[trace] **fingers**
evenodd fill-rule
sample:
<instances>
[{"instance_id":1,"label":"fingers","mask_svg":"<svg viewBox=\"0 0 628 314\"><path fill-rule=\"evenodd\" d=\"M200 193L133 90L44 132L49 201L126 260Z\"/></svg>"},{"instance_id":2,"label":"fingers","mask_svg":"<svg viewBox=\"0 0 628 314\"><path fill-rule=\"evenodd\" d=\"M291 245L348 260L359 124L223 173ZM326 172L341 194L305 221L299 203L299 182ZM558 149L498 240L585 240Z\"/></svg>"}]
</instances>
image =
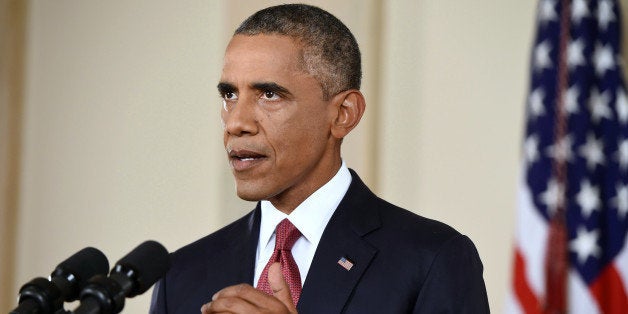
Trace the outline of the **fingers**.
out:
<instances>
[{"instance_id":1,"label":"fingers","mask_svg":"<svg viewBox=\"0 0 628 314\"><path fill-rule=\"evenodd\" d=\"M296 309L290 291L289 287L287 283L283 277L280 266L280 263L274 263L269 267L268 272L268 278L270 286L273 292L273 296L280 300L289 310L292 313L296 313Z\"/></svg>"},{"instance_id":2,"label":"fingers","mask_svg":"<svg viewBox=\"0 0 628 314\"><path fill-rule=\"evenodd\" d=\"M212 301L202 306L201 313L206 314L229 313L258 313L262 311L258 307L244 299L237 296L233 296L233 291L226 291L229 292L225 295L216 294ZM240 290L240 285L238 286L229 287L229 290Z\"/></svg>"},{"instance_id":3,"label":"fingers","mask_svg":"<svg viewBox=\"0 0 628 314\"><path fill-rule=\"evenodd\" d=\"M212 297L212 301L202 306L201 313L206 314L229 313L290 313L286 306L276 298L258 290L251 286L246 284L242 284L228 287L218 292Z\"/></svg>"},{"instance_id":4,"label":"fingers","mask_svg":"<svg viewBox=\"0 0 628 314\"><path fill-rule=\"evenodd\" d=\"M214 313L219 313L223 312L228 313L256 313L256 309L259 305L255 303L263 303L258 300L271 297L257 290L250 285L242 284L241 284L225 288L213 295L211 303L204 304L200 311L205 314Z\"/></svg>"}]
</instances>

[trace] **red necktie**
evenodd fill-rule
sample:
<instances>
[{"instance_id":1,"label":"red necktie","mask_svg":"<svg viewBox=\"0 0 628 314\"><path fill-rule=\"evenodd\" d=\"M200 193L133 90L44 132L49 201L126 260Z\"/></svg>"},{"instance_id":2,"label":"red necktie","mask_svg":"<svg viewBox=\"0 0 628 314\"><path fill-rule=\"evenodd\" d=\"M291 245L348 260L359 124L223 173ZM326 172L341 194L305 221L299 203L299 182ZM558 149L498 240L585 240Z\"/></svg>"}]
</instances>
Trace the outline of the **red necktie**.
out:
<instances>
[{"instance_id":1,"label":"red necktie","mask_svg":"<svg viewBox=\"0 0 628 314\"><path fill-rule=\"evenodd\" d=\"M298 267L291 253L292 247L297 240L302 235L299 231L288 219L284 219L276 226L276 238L274 251L267 264L262 272L256 288L269 294L273 295L268 279L268 270L271 264L276 262L280 262L282 274L288 285L295 306L299 299L302 287L300 275Z\"/></svg>"}]
</instances>

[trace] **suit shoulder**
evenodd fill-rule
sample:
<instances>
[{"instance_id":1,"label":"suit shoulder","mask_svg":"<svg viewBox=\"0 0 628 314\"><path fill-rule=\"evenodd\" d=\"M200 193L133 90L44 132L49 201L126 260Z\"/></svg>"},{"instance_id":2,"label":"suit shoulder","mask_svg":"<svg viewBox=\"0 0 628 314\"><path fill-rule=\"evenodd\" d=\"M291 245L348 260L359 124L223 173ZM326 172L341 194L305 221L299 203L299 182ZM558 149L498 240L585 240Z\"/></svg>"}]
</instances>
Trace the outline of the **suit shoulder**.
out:
<instances>
[{"instance_id":1,"label":"suit shoulder","mask_svg":"<svg viewBox=\"0 0 628 314\"><path fill-rule=\"evenodd\" d=\"M379 211L381 222L381 227L370 235L370 241L381 251L383 256L398 256L401 251L406 258L419 266L419 277L423 278L431 268L441 270L446 272L463 264L470 267L481 276L483 267L477 250L473 242L467 237L445 223L424 217L389 203L380 199Z\"/></svg>"},{"instance_id":2,"label":"suit shoulder","mask_svg":"<svg viewBox=\"0 0 628 314\"><path fill-rule=\"evenodd\" d=\"M467 238L454 228L443 222L422 216L378 198L378 207L380 216L382 223L382 231L389 237L394 237L410 246L419 247L434 252L439 250L449 242L459 238Z\"/></svg>"},{"instance_id":3,"label":"suit shoulder","mask_svg":"<svg viewBox=\"0 0 628 314\"><path fill-rule=\"evenodd\" d=\"M207 260L204 256L209 257L209 254L216 256L222 251L231 247L233 241L242 237L244 233L250 230L250 226L252 219L253 211L243 217L220 229L202 238L182 247L171 254L171 259L173 267L186 267L188 263Z\"/></svg>"},{"instance_id":4,"label":"suit shoulder","mask_svg":"<svg viewBox=\"0 0 628 314\"><path fill-rule=\"evenodd\" d=\"M353 170L350 170L352 175L352 183L340 206L345 210L351 213L351 220L360 235L374 230L368 237L374 239L381 238L382 243L388 239L395 239L411 248L419 248L433 251L437 250L449 240L462 235L450 226L442 222L424 217L405 209L390 203L374 194Z\"/></svg>"}]
</instances>

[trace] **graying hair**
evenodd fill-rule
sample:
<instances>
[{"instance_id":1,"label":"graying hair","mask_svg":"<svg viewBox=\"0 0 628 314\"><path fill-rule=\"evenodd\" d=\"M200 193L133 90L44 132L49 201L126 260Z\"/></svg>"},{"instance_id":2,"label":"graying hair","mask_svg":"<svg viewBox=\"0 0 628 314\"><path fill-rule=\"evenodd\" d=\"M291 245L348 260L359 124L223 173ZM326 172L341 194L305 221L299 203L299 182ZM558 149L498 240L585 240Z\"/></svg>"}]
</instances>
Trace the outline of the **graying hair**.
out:
<instances>
[{"instance_id":1,"label":"graying hair","mask_svg":"<svg viewBox=\"0 0 628 314\"><path fill-rule=\"evenodd\" d=\"M255 13L245 20L237 29L234 35L278 34L292 37L301 45L304 67L306 71L317 79L323 91L323 97L327 99L340 92L350 89L359 89L361 82L361 56L357 42L348 28L338 19L327 11L314 6L302 4L284 4L263 9Z\"/></svg>"}]
</instances>

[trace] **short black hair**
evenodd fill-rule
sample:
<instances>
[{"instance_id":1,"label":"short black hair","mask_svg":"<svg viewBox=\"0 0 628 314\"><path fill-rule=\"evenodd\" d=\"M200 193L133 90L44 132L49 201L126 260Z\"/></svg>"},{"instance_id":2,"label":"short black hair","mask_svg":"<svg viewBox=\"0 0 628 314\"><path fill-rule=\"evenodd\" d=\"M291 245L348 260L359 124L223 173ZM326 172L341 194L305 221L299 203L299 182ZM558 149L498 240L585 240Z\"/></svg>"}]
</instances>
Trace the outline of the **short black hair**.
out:
<instances>
[{"instance_id":1,"label":"short black hair","mask_svg":"<svg viewBox=\"0 0 628 314\"><path fill-rule=\"evenodd\" d=\"M361 57L358 44L355 38L348 28L338 19L327 11L314 6L303 4L284 4L263 9L255 13L245 20L236 30L234 35L278 34L294 38L302 47L302 56L306 71L315 77L321 85L324 98L328 98L342 91L360 88L362 74L361 69Z\"/></svg>"}]
</instances>

